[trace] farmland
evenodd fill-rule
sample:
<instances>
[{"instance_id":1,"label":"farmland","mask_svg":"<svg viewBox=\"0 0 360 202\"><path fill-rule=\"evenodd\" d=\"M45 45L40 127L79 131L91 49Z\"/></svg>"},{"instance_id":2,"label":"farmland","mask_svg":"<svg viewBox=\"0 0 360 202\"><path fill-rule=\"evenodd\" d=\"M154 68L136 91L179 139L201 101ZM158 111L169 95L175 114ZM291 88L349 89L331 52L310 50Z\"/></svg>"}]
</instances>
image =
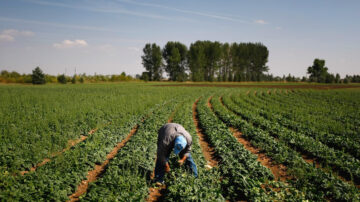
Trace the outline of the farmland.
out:
<instances>
[{"instance_id":1,"label":"farmland","mask_svg":"<svg viewBox=\"0 0 360 202\"><path fill-rule=\"evenodd\" d=\"M9 201L65 201L72 200L95 201L144 201L148 200L185 201L197 200L210 201L259 201L287 200L336 201L360 201L360 89L358 85L321 85L253 84L205 83L197 85L173 83L140 83L56 85L32 86L22 85L0 85L0 200ZM171 172L165 176L165 187L155 188L152 180L156 157L157 130L168 121L182 124L193 137L192 155L198 167L199 177L195 178L177 163L178 158L172 154L170 158ZM207 169L208 164L214 167Z\"/></svg>"}]
</instances>

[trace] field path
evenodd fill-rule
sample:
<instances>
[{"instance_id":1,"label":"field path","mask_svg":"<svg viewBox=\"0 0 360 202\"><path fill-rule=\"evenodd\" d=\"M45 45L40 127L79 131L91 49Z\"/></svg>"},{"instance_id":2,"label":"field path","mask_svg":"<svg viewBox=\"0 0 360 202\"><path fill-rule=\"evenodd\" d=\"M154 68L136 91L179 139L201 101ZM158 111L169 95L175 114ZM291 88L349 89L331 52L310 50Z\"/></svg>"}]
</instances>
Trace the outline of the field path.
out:
<instances>
[{"instance_id":1,"label":"field path","mask_svg":"<svg viewBox=\"0 0 360 202\"><path fill-rule=\"evenodd\" d=\"M125 146L125 145L136 132L139 126L140 125L135 125L132 129L125 139L124 139L114 147L114 149L106 156L106 160L100 165L95 165L94 169L88 172L87 179L82 181L78 186L75 193L74 193L70 196L69 197L69 201L78 201L80 196L84 194L87 190L90 183L95 181L99 175L101 175L105 170L106 165L110 162L110 160L114 158L120 149Z\"/></svg>"},{"instance_id":2,"label":"field path","mask_svg":"<svg viewBox=\"0 0 360 202\"><path fill-rule=\"evenodd\" d=\"M205 158L207 161L207 165L213 167L217 166L219 162L218 161L216 158L214 152L215 154L214 148L210 145L206 135L203 134L199 125L197 117L197 113L196 109L199 99L197 99L193 105L193 120L196 127L196 131L199 138L199 141L202 152L203 153Z\"/></svg>"},{"instance_id":3,"label":"field path","mask_svg":"<svg viewBox=\"0 0 360 202\"><path fill-rule=\"evenodd\" d=\"M89 136L81 135L80 134L80 138L73 140L68 140L67 147L65 148L61 151L51 154L51 158L53 158L59 155L60 155L78 144L81 142L85 141ZM31 168L30 169L29 171L20 171L20 174L23 175L24 175L30 172L36 171L37 168L42 166L51 161L51 159L49 158L44 158L43 161L37 164ZM97 128L90 130L88 133L88 135L91 135L95 133L99 128ZM110 122L106 124L103 127L107 126L112 123Z\"/></svg>"},{"instance_id":4,"label":"field path","mask_svg":"<svg viewBox=\"0 0 360 202\"><path fill-rule=\"evenodd\" d=\"M146 200L147 202L162 201L163 198L167 188L165 184L163 186L157 187L150 187L149 190L149 194ZM173 118L176 112L176 110L172 112L167 122L167 123L171 123L173 122ZM151 180L153 180L155 176L155 168L151 176ZM156 163L156 158L155 161Z\"/></svg>"},{"instance_id":5,"label":"field path","mask_svg":"<svg viewBox=\"0 0 360 202\"><path fill-rule=\"evenodd\" d=\"M279 180L285 182L286 180L290 180L293 178L287 174L287 168L285 165L281 164L273 164L273 162L271 158L265 155L267 154L260 152L260 149L253 146L252 146L251 142L247 140L243 137L241 132L236 129L232 127L229 127L229 128L233 134L234 137L249 151L253 154L257 156L257 160L264 166L271 170L276 179L274 180ZM213 112L214 112L213 108L210 102L212 98L211 96L208 101L208 105ZM222 97L219 97L220 103L226 108L222 100Z\"/></svg>"}]
</instances>

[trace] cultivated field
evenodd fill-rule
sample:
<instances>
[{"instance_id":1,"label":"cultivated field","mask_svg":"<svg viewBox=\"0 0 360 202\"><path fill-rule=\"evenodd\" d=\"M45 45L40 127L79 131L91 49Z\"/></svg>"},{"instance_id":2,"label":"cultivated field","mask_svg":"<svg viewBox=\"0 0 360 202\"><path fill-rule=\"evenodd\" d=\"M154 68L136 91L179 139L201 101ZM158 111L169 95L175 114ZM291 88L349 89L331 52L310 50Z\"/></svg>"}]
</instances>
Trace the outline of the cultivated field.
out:
<instances>
[{"instance_id":1,"label":"cultivated field","mask_svg":"<svg viewBox=\"0 0 360 202\"><path fill-rule=\"evenodd\" d=\"M248 201L299 200L324 201L360 201L360 85L294 85L260 83L243 85L227 83L214 84L148 83L120 83L114 84L52 85L38 86L14 85L0 85L0 201L66 201L70 200L99 201L154 201L158 200L179 201L201 200L206 201L244 200ZM156 157L157 130L167 122L175 122L183 125L193 137L192 155L198 167L199 175L196 179L177 164L178 157L172 155L170 160L171 172L165 177L166 186L155 188L152 181Z\"/></svg>"}]
</instances>

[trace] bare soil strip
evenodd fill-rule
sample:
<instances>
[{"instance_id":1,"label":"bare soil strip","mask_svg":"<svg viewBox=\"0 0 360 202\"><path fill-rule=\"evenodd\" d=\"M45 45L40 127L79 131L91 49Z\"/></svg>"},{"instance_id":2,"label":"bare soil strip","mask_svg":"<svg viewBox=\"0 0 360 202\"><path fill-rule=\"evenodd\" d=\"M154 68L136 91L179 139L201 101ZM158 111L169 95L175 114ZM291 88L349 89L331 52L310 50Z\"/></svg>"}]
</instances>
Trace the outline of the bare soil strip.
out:
<instances>
[{"instance_id":1,"label":"bare soil strip","mask_svg":"<svg viewBox=\"0 0 360 202\"><path fill-rule=\"evenodd\" d=\"M240 143L244 145L245 148L258 157L257 160L264 166L271 170L276 179L280 179L280 181L292 180L292 177L287 174L287 168L285 165L281 164L273 164L273 163L272 159L268 157L257 148L252 146L251 143L244 138L242 137L242 133L238 131L234 128L230 127L230 129L232 132L234 136Z\"/></svg>"},{"instance_id":2,"label":"bare soil strip","mask_svg":"<svg viewBox=\"0 0 360 202\"><path fill-rule=\"evenodd\" d=\"M243 144L246 149L257 156L257 160L264 166L271 170L276 179L284 182L284 181L292 179L292 177L287 174L287 168L285 165L281 164L273 164L273 163L272 159L267 156L263 153L259 151L261 150L255 147L247 140L243 137L241 132L232 127L229 127L229 128L233 134L234 137L242 144ZM210 108L213 112L213 108L210 102L211 98L208 100L208 104ZM225 107L222 101L221 97L220 96L220 101L224 107Z\"/></svg>"},{"instance_id":3,"label":"bare soil strip","mask_svg":"<svg viewBox=\"0 0 360 202\"><path fill-rule=\"evenodd\" d=\"M297 88L306 89L319 89L323 90L332 89L353 88L360 88L360 85L345 85L341 84L341 85L337 84L333 84L325 85L327 84L322 85L304 84L296 84L292 85L288 84L272 84L274 85L268 84L261 84L257 85L251 84L243 84L245 85L240 84L236 85L237 84L156 84L151 86L160 87L217 87L238 88L248 88L252 87L267 88L278 88L299 89Z\"/></svg>"},{"instance_id":4,"label":"bare soil strip","mask_svg":"<svg viewBox=\"0 0 360 202\"><path fill-rule=\"evenodd\" d=\"M149 190L149 194L146 200L148 202L162 201L162 197L163 197L166 191L166 186L165 184L159 187L150 187ZM173 121L174 114L176 113L176 110L172 112L167 122L168 123L172 123ZM154 179L155 175L155 170L154 168L153 172L150 177L152 181ZM155 158L155 162L156 164L156 160Z\"/></svg>"},{"instance_id":5,"label":"bare soil strip","mask_svg":"<svg viewBox=\"0 0 360 202\"><path fill-rule=\"evenodd\" d=\"M149 194L147 199L145 200L148 202L162 201L165 199L163 199L165 195L166 190L166 186L165 184L159 187L150 187L149 190Z\"/></svg>"},{"instance_id":6,"label":"bare soil strip","mask_svg":"<svg viewBox=\"0 0 360 202\"><path fill-rule=\"evenodd\" d=\"M193 105L193 120L196 127L196 131L199 138L199 141L202 152L204 156L207 161L207 164L213 167L217 166L219 162L218 161L216 158L214 149L209 143L207 139L206 135L203 134L199 125L197 117L197 112L196 110L199 99L197 99Z\"/></svg>"},{"instance_id":7,"label":"bare soil strip","mask_svg":"<svg viewBox=\"0 0 360 202\"><path fill-rule=\"evenodd\" d=\"M81 134L80 138L73 140L68 140L67 147L62 150L63 151L56 152L52 154L51 153L51 158L55 157L65 152L81 142L82 142L88 138L88 136L82 135ZM49 158L44 158L43 161L37 164L31 168L30 169L29 171L21 171L20 174L22 175L26 174L30 172L36 171L36 169L42 166L51 161L51 159ZM88 133L88 135L91 135L95 133L98 129L99 128L97 128L90 130ZM104 126L106 126L112 123L110 121L109 123Z\"/></svg>"},{"instance_id":8,"label":"bare soil strip","mask_svg":"<svg viewBox=\"0 0 360 202\"><path fill-rule=\"evenodd\" d=\"M105 170L106 165L110 162L110 160L114 158L120 149L125 146L125 145L136 132L139 126L140 125L135 125L132 129L125 139L124 139L114 147L114 149L106 156L106 160L100 165L95 165L94 169L88 172L87 179L82 181L78 186L76 192L69 196L69 201L78 201L80 196L84 194L87 190L89 183L94 182L97 178L98 176L102 174Z\"/></svg>"},{"instance_id":9,"label":"bare soil strip","mask_svg":"<svg viewBox=\"0 0 360 202\"><path fill-rule=\"evenodd\" d=\"M324 171L325 172L331 172L330 170L327 170L321 166L321 164L316 160L318 159L314 158L302 153L300 153L304 161L310 164L315 166L315 167ZM337 177L341 180L348 183L353 185L360 189L360 184L355 184L351 181L347 180L343 177L339 175L334 172L332 172L332 174ZM286 166L285 166L281 164L279 166L281 167L277 168L273 168L275 169L274 171L271 169L274 169L267 166L262 163L262 164L270 169L273 173L275 177L277 177L275 172L273 171L278 172L275 170L283 170L285 173L283 174L286 174L286 170ZM230 128L236 138L238 138L237 136L240 136L241 138L241 132L237 131L233 128ZM226 107L223 102L222 99L222 97L220 97L220 101L223 106ZM288 179L292 179L290 178L286 178L290 176L285 176L285 180ZM282 176L280 176L280 180L283 181ZM255 154L254 152L248 149L250 151ZM277 140L278 140L278 138L274 138ZM258 161L259 159L259 154L258 156ZM247 148L245 145L244 143L245 148ZM269 163L271 163L271 158L270 161ZM251 143L249 143L250 145L251 147ZM272 166L276 166L278 165L274 165ZM238 140L240 142L239 138ZM243 139L246 141L244 138Z\"/></svg>"}]
</instances>

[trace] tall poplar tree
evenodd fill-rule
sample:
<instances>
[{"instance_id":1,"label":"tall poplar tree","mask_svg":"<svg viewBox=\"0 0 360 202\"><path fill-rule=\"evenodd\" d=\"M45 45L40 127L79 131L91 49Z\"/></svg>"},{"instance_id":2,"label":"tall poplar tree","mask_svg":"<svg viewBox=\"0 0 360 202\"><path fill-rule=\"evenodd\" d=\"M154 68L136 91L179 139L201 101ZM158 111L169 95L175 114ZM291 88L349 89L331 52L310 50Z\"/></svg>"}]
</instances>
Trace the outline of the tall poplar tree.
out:
<instances>
[{"instance_id":1,"label":"tall poplar tree","mask_svg":"<svg viewBox=\"0 0 360 202\"><path fill-rule=\"evenodd\" d=\"M162 66L163 66L161 50L159 46L157 46L154 42L153 44L147 43L143 49L142 61L143 66L144 66L148 73L149 80L152 81L159 81L162 77Z\"/></svg>"}]
</instances>

